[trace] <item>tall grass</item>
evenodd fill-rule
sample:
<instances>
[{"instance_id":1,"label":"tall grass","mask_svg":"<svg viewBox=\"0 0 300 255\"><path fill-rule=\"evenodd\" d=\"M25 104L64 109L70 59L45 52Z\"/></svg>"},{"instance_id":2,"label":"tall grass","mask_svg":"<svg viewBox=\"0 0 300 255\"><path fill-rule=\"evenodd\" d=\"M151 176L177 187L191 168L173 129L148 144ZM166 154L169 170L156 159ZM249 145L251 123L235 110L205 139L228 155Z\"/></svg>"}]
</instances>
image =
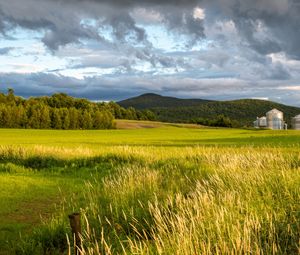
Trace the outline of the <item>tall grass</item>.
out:
<instances>
[{"instance_id":1,"label":"tall grass","mask_svg":"<svg viewBox=\"0 0 300 255\"><path fill-rule=\"evenodd\" d=\"M50 167L58 169L68 169L70 176L74 172L85 169L85 186L81 194L73 194L66 198L64 208L59 211L53 221L47 222L24 241L18 250L25 254L39 254L43 251L50 254L68 253L73 251L73 241L67 222L67 214L72 211L81 210L83 226L81 254L296 254L300 254L300 154L298 150L274 148L230 147L164 147L120 146L97 150L80 148L76 150L61 148L53 149L39 146L28 149L23 149L12 147L0 147L1 169L12 169L10 163L43 172ZM48 251L45 247L52 247Z\"/></svg>"},{"instance_id":2,"label":"tall grass","mask_svg":"<svg viewBox=\"0 0 300 255\"><path fill-rule=\"evenodd\" d=\"M101 225L104 230L110 229L107 234L97 239L97 232L89 231L83 235L83 244L87 240L94 240L82 250L82 254L97 254L106 247L110 247L103 254L207 254L300 254L300 248L300 180L299 155L285 155L280 153L258 152L249 148L243 152L239 149L230 153L216 150L208 152L200 149L189 154L189 161L179 159L166 162L165 169L150 165L148 169L140 168L120 169L120 174L103 182L100 190L92 188L86 193L90 195L95 192L88 201L94 206L87 207L93 212L85 211L88 220L95 221L88 226L98 229ZM104 196L109 202L110 212L106 210L100 200L98 205L92 204L98 199ZM105 194L109 189L109 195ZM168 174L164 173L167 168ZM121 210L124 214L122 218Z\"/></svg>"}]
</instances>

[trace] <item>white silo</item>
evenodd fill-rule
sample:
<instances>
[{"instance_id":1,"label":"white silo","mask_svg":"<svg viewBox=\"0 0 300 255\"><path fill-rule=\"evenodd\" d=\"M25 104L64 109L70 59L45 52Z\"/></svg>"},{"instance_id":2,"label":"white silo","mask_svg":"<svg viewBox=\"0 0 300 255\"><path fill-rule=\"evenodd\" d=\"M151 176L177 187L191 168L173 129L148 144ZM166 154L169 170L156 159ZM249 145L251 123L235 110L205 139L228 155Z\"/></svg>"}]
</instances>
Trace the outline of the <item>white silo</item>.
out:
<instances>
[{"instance_id":1,"label":"white silo","mask_svg":"<svg viewBox=\"0 0 300 255\"><path fill-rule=\"evenodd\" d=\"M268 128L276 130L280 130L284 128L283 113L280 111L276 109L272 109L272 110L266 113L267 125Z\"/></svg>"},{"instance_id":2,"label":"white silo","mask_svg":"<svg viewBox=\"0 0 300 255\"><path fill-rule=\"evenodd\" d=\"M300 114L292 118L292 128L296 130L300 130Z\"/></svg>"},{"instance_id":3,"label":"white silo","mask_svg":"<svg viewBox=\"0 0 300 255\"><path fill-rule=\"evenodd\" d=\"M261 117L258 119L259 123L259 127L262 128L266 128L267 126L267 121L266 117L262 116L264 117Z\"/></svg>"}]
</instances>

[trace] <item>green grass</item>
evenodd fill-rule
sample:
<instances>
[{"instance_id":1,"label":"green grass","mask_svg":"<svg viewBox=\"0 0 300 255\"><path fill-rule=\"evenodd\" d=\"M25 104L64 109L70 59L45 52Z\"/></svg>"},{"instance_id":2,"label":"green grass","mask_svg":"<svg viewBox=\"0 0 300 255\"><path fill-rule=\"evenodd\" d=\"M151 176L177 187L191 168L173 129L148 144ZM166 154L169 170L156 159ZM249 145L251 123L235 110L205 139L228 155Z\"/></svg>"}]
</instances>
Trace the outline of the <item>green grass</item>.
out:
<instances>
[{"instance_id":1,"label":"green grass","mask_svg":"<svg viewBox=\"0 0 300 255\"><path fill-rule=\"evenodd\" d=\"M294 131L249 130L235 129L197 129L165 125L159 128L123 130L89 131L19 130L0 129L0 254L59 254L68 252L67 234L72 242L67 214L77 211L82 212L83 228L83 254L300 254L300 132Z\"/></svg>"},{"instance_id":2,"label":"green grass","mask_svg":"<svg viewBox=\"0 0 300 255\"><path fill-rule=\"evenodd\" d=\"M75 176L70 179L65 177L51 176L48 174L42 174L35 172L24 170L23 174L19 169L19 173L0 173L1 186L0 195L0 248L1 246L3 251L5 247L11 246L14 242L18 242L20 238L20 234L24 235L32 230L36 226L49 219L55 214L56 210L62 206L63 200L66 193L75 191L72 188L75 183L83 185L83 181L79 181ZM6 170L13 168L21 168L12 164L0 165L0 169L5 166Z\"/></svg>"},{"instance_id":3,"label":"green grass","mask_svg":"<svg viewBox=\"0 0 300 255\"><path fill-rule=\"evenodd\" d=\"M6 129L1 129L1 145L15 145L29 147L38 145L47 146L61 146L69 148L79 147L85 147L95 149L105 146L129 145L130 146L138 145L145 146L179 146L202 145L232 145L236 146L243 145L258 145L283 146L285 147L290 146L299 145L300 132L292 130L286 131L256 130L228 129L209 129L181 128L170 126L164 126L160 128L121 130L76 130L72 131L56 130L28 130Z\"/></svg>"}]
</instances>

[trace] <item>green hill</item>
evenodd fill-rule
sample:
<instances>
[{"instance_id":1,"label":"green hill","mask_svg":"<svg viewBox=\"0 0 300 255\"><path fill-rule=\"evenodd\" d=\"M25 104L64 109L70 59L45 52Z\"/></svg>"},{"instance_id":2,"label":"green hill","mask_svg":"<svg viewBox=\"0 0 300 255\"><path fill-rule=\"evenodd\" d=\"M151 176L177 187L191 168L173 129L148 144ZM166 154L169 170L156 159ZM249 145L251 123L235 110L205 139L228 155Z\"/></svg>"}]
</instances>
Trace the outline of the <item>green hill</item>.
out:
<instances>
[{"instance_id":1,"label":"green hill","mask_svg":"<svg viewBox=\"0 0 300 255\"><path fill-rule=\"evenodd\" d=\"M152 93L148 93L135 97L131 98L118 102L118 104L125 108L132 107L136 108L137 109L147 109L161 107L166 107L170 108L177 107L181 107L196 106L201 104L204 103L213 102L209 100L195 99L178 99L180 98L162 96L157 94Z\"/></svg>"},{"instance_id":2,"label":"green hill","mask_svg":"<svg viewBox=\"0 0 300 255\"><path fill-rule=\"evenodd\" d=\"M300 113L300 108L281 104L275 102L262 100L250 99L245 99L230 101L213 101L197 99L181 99L169 97L166 97L154 94L145 94L140 96L122 101L117 103L126 108L131 106L137 109L151 109L157 116L158 120L170 122L190 122L197 121L197 119L215 119L218 115L223 115L231 119L239 126L252 126L253 121L255 120L257 116L264 116L266 112L274 108L276 108L284 113L285 121L290 125L291 118Z\"/></svg>"}]
</instances>

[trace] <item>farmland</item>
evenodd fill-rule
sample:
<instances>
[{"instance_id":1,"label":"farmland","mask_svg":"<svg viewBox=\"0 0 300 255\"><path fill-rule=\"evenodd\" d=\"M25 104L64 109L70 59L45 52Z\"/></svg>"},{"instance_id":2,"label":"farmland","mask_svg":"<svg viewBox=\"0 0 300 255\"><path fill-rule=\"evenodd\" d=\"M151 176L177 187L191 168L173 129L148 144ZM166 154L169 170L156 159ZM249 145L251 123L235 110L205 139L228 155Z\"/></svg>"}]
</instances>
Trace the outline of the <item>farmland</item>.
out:
<instances>
[{"instance_id":1,"label":"farmland","mask_svg":"<svg viewBox=\"0 0 300 255\"><path fill-rule=\"evenodd\" d=\"M137 125L133 122L124 122L119 125L125 129L96 131L90 130L34 130L0 129L0 254L67 254L72 241L67 215L73 212L81 212L83 228L83 254L300 254L300 133L296 131L276 131L262 130L197 128L190 126L142 122Z\"/></svg>"}]
</instances>

